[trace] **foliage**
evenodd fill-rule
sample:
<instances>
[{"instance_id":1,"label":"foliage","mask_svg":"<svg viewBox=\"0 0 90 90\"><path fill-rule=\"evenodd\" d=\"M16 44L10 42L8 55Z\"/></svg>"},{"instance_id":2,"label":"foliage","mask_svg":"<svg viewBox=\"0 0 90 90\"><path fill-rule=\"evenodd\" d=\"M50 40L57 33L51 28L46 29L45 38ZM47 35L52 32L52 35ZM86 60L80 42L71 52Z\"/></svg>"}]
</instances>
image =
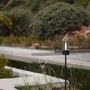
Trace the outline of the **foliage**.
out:
<instances>
[{"instance_id":1,"label":"foliage","mask_svg":"<svg viewBox=\"0 0 90 90\"><path fill-rule=\"evenodd\" d=\"M45 8L45 7L49 6L58 2L66 2L72 4L74 3L74 0L25 0L27 3L26 7L27 6L31 8L32 13L36 13L40 10Z\"/></svg>"},{"instance_id":2,"label":"foliage","mask_svg":"<svg viewBox=\"0 0 90 90\"><path fill-rule=\"evenodd\" d=\"M89 35L86 37L78 35L73 35L75 36L70 37L69 42L70 47L71 46L75 46L80 49L90 49L90 42L89 44L90 40L90 35Z\"/></svg>"},{"instance_id":3,"label":"foliage","mask_svg":"<svg viewBox=\"0 0 90 90\"><path fill-rule=\"evenodd\" d=\"M30 17L29 9L27 7L26 9L21 7L19 8L15 8L5 13L10 17L11 17L12 21L13 21L13 25L12 30L10 33L11 35L18 36L25 36L29 35L30 29L29 31Z\"/></svg>"},{"instance_id":4,"label":"foliage","mask_svg":"<svg viewBox=\"0 0 90 90\"><path fill-rule=\"evenodd\" d=\"M63 36L62 35L58 36L57 35L53 38L55 39L49 40L45 40L44 42L46 46L48 46L49 49L58 50L58 49L61 50L62 48L62 42Z\"/></svg>"},{"instance_id":5,"label":"foliage","mask_svg":"<svg viewBox=\"0 0 90 90\"><path fill-rule=\"evenodd\" d=\"M19 6L19 5L23 5L24 4L24 0L9 0L9 4L10 2L9 7L13 8Z\"/></svg>"},{"instance_id":6,"label":"foliage","mask_svg":"<svg viewBox=\"0 0 90 90\"><path fill-rule=\"evenodd\" d=\"M83 46L84 44L84 48L89 49L90 49L90 42L89 44L90 40L90 34L84 41L84 42ZM83 40L81 41L83 42Z\"/></svg>"},{"instance_id":7,"label":"foliage","mask_svg":"<svg viewBox=\"0 0 90 90\"><path fill-rule=\"evenodd\" d=\"M74 5L76 6L83 7L86 11L86 12L90 17L90 11L89 13L90 9L90 0L75 0Z\"/></svg>"},{"instance_id":8,"label":"foliage","mask_svg":"<svg viewBox=\"0 0 90 90\"><path fill-rule=\"evenodd\" d=\"M89 5L90 1L90 0L75 0L75 5L81 6L85 8Z\"/></svg>"},{"instance_id":9,"label":"foliage","mask_svg":"<svg viewBox=\"0 0 90 90\"><path fill-rule=\"evenodd\" d=\"M5 70L5 66L8 64L8 60L2 55L0 55L0 78L9 78L13 77L12 72L12 70L6 69Z\"/></svg>"},{"instance_id":10,"label":"foliage","mask_svg":"<svg viewBox=\"0 0 90 90\"><path fill-rule=\"evenodd\" d=\"M74 3L74 0L9 0L9 1L5 7L7 8L5 9L11 9L12 8L21 6L28 7L30 8L32 13L36 14L39 10L44 8L55 3L60 2L66 2L72 4Z\"/></svg>"},{"instance_id":11,"label":"foliage","mask_svg":"<svg viewBox=\"0 0 90 90\"><path fill-rule=\"evenodd\" d=\"M3 14L2 13L1 11L0 13L0 35L4 35L4 36L8 35L11 30L12 26L12 22L10 18Z\"/></svg>"},{"instance_id":12,"label":"foliage","mask_svg":"<svg viewBox=\"0 0 90 90\"><path fill-rule=\"evenodd\" d=\"M76 36L72 36L69 40L70 47L71 46L78 46L78 48L83 48L84 46L83 45L85 38L84 37L79 35L74 35Z\"/></svg>"},{"instance_id":13,"label":"foliage","mask_svg":"<svg viewBox=\"0 0 90 90\"><path fill-rule=\"evenodd\" d=\"M45 87L45 85L42 87L39 86L41 85L32 86L28 85L22 86L17 86L16 89L19 90L52 90L52 88L49 84L47 85Z\"/></svg>"},{"instance_id":14,"label":"foliage","mask_svg":"<svg viewBox=\"0 0 90 90\"><path fill-rule=\"evenodd\" d=\"M43 47L43 45L48 47L48 49L54 49L54 50L58 49L62 49L62 40L63 36L62 35L58 36L57 35L53 38L55 39L49 40L48 39L43 41L37 38L29 36L29 37L22 36L20 37L11 36L5 37L0 36L0 45L9 46L25 47L29 47L30 46L34 43L39 43L41 47L42 45ZM90 42L89 44L90 40L90 36L89 34L87 38L86 38L82 36L76 35L69 38L69 44L72 48L72 49L77 48L81 49L79 48L86 49L90 49Z\"/></svg>"},{"instance_id":15,"label":"foliage","mask_svg":"<svg viewBox=\"0 0 90 90\"><path fill-rule=\"evenodd\" d=\"M0 4L5 4L10 0L0 0Z\"/></svg>"},{"instance_id":16,"label":"foliage","mask_svg":"<svg viewBox=\"0 0 90 90\"><path fill-rule=\"evenodd\" d=\"M68 3L77 5L81 6L83 6L79 4L86 3L85 5L89 6L88 4L89 0L82 0L82 3L81 0L6 0L7 3L5 4L2 10L4 10L5 13L9 15L9 16L12 20L12 21L14 24L11 32L10 33L16 36L20 36L23 35L27 36L29 33L27 32L30 32L29 28L29 24L31 24L30 21L33 16L40 10L44 9L45 7L49 6L58 2L66 2ZM90 9L87 9L87 13L89 10ZM4 30L6 29L4 26ZM4 34L3 31L2 34ZM6 33L9 34L9 33L10 32ZM22 19L23 17L23 21ZM63 28L63 25L62 26Z\"/></svg>"},{"instance_id":17,"label":"foliage","mask_svg":"<svg viewBox=\"0 0 90 90\"><path fill-rule=\"evenodd\" d=\"M12 27L12 22L10 18L2 14L0 14L0 23L3 24L9 29Z\"/></svg>"},{"instance_id":18,"label":"foliage","mask_svg":"<svg viewBox=\"0 0 90 90\"><path fill-rule=\"evenodd\" d=\"M2 55L0 55L0 70L4 69L4 66L7 65L7 61L5 57Z\"/></svg>"},{"instance_id":19,"label":"foliage","mask_svg":"<svg viewBox=\"0 0 90 90\"><path fill-rule=\"evenodd\" d=\"M78 69L69 67L67 72L68 78L67 78L70 82L73 87L71 87L73 88L69 90L78 90L78 89L75 89L75 85L77 88L79 88L79 90L89 90L90 88L90 83L88 83L90 80L90 70ZM57 77L62 78L64 78L64 74L65 76L64 72L65 74L64 67L63 66L51 64L45 64L46 68L45 69L46 74ZM25 69L29 71L38 72L38 73L42 73L42 72L40 68L40 65L42 64L36 63L27 63L14 61L10 61L11 65L18 68Z\"/></svg>"},{"instance_id":20,"label":"foliage","mask_svg":"<svg viewBox=\"0 0 90 90\"><path fill-rule=\"evenodd\" d=\"M0 45L2 45L6 46L4 45L9 46L19 46L24 47L31 46L31 42L32 44L31 39L32 38L23 36L19 37L16 37L12 35L7 37L2 37L1 35L0 40ZM6 40L6 38L7 38L7 39Z\"/></svg>"},{"instance_id":21,"label":"foliage","mask_svg":"<svg viewBox=\"0 0 90 90\"><path fill-rule=\"evenodd\" d=\"M67 3L74 4L75 2L75 0L63 0Z\"/></svg>"},{"instance_id":22,"label":"foliage","mask_svg":"<svg viewBox=\"0 0 90 90\"><path fill-rule=\"evenodd\" d=\"M4 70L0 71L0 78L13 78L14 77L12 71L13 70L7 69L2 69Z\"/></svg>"},{"instance_id":23,"label":"foliage","mask_svg":"<svg viewBox=\"0 0 90 90\"><path fill-rule=\"evenodd\" d=\"M39 10L44 8L48 6L57 2L64 1L62 0L29 0L29 4L28 2L27 6L30 7L33 13L37 13Z\"/></svg>"},{"instance_id":24,"label":"foliage","mask_svg":"<svg viewBox=\"0 0 90 90\"><path fill-rule=\"evenodd\" d=\"M40 38L43 39L53 37L58 34L66 34L68 32L73 31L77 29L82 25L88 25L89 23L88 17L83 9L75 7L69 4L63 3L57 3L55 4L50 6L38 12L36 16L35 16L31 26L32 31Z\"/></svg>"}]
</instances>

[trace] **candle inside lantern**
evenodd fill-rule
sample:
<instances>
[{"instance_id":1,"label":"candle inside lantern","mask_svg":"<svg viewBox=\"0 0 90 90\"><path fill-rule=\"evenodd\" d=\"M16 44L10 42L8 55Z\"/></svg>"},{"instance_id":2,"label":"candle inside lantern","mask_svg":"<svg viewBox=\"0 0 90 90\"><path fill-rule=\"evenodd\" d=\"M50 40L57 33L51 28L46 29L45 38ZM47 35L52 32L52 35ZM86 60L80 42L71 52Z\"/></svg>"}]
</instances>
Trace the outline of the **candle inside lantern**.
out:
<instances>
[{"instance_id":1,"label":"candle inside lantern","mask_svg":"<svg viewBox=\"0 0 90 90\"><path fill-rule=\"evenodd\" d=\"M67 50L67 41L65 41L65 50Z\"/></svg>"}]
</instances>

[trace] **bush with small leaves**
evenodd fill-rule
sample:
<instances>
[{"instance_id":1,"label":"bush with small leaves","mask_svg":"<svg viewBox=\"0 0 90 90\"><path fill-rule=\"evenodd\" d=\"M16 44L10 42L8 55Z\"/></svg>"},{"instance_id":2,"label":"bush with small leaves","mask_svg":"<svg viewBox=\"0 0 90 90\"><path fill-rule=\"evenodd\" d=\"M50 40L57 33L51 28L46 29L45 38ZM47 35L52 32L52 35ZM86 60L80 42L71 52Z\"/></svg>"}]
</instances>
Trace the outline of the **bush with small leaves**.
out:
<instances>
[{"instance_id":1,"label":"bush with small leaves","mask_svg":"<svg viewBox=\"0 0 90 90\"><path fill-rule=\"evenodd\" d=\"M19 8L17 7L15 8L14 8L11 10L5 13L12 19L13 24L12 31L10 33L11 35L18 36L28 36L29 34L30 29L29 31L30 17L30 13L28 8L24 9L26 8L20 7Z\"/></svg>"},{"instance_id":2,"label":"bush with small leaves","mask_svg":"<svg viewBox=\"0 0 90 90\"><path fill-rule=\"evenodd\" d=\"M5 69L5 67L8 63L8 60L3 56L5 55L0 55L0 78L10 78L14 77L12 71L13 70Z\"/></svg>"},{"instance_id":3,"label":"bush with small leaves","mask_svg":"<svg viewBox=\"0 0 90 90\"><path fill-rule=\"evenodd\" d=\"M47 7L44 9L38 12L36 16L34 18L31 25L30 24L30 28L31 28L33 33L37 35L36 36L40 38L41 39L46 39L52 37L52 38L56 35L58 35L63 34L63 35L71 31L73 31L80 28L80 26L84 25L88 25L90 23L88 19L88 17L85 11L82 9L66 3L62 2L59 2L57 3Z\"/></svg>"},{"instance_id":4,"label":"bush with small leaves","mask_svg":"<svg viewBox=\"0 0 90 90\"><path fill-rule=\"evenodd\" d=\"M3 12L0 12L0 34L1 36L5 36L9 35L10 32L12 27L12 20L8 17L5 15L1 13Z\"/></svg>"}]
</instances>

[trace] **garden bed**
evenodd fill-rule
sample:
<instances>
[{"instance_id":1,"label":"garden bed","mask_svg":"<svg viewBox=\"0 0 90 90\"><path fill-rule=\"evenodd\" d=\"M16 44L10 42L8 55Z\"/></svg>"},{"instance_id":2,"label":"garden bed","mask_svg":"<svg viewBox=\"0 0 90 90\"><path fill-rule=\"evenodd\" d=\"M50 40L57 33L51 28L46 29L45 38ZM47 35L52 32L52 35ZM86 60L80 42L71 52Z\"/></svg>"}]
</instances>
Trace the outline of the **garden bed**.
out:
<instances>
[{"instance_id":1,"label":"garden bed","mask_svg":"<svg viewBox=\"0 0 90 90\"><path fill-rule=\"evenodd\" d=\"M89 84L90 78L90 70L79 69L73 68L69 68L68 71L68 79L73 87L76 86L78 88L80 88L80 90L90 90L90 82ZM10 65L14 67L16 67L27 70L35 72L43 73L41 67L40 69L41 64L33 63L29 64L31 63L26 63L14 61L10 61ZM57 77L63 78L64 80L64 67L56 65L54 65L46 64L45 73L44 71L45 74Z\"/></svg>"}]
</instances>

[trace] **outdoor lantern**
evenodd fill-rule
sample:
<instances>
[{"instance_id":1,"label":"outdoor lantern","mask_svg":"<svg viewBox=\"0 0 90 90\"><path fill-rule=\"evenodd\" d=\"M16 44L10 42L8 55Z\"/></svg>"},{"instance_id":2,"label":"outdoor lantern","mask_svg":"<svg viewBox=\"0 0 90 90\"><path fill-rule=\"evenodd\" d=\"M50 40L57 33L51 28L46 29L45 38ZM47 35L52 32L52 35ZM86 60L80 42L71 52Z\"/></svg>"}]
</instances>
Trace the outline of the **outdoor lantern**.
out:
<instances>
[{"instance_id":1,"label":"outdoor lantern","mask_svg":"<svg viewBox=\"0 0 90 90\"><path fill-rule=\"evenodd\" d=\"M62 53L64 55L69 55L69 51L68 40L67 36L64 36L63 41L63 45L64 43Z\"/></svg>"},{"instance_id":2,"label":"outdoor lantern","mask_svg":"<svg viewBox=\"0 0 90 90\"><path fill-rule=\"evenodd\" d=\"M68 43L68 39L66 34L63 39L63 41L64 45L62 46L64 46L62 52L63 55L65 55L65 69L64 72L65 70L64 76L65 74L65 90L67 90L67 55L69 55Z\"/></svg>"}]
</instances>

